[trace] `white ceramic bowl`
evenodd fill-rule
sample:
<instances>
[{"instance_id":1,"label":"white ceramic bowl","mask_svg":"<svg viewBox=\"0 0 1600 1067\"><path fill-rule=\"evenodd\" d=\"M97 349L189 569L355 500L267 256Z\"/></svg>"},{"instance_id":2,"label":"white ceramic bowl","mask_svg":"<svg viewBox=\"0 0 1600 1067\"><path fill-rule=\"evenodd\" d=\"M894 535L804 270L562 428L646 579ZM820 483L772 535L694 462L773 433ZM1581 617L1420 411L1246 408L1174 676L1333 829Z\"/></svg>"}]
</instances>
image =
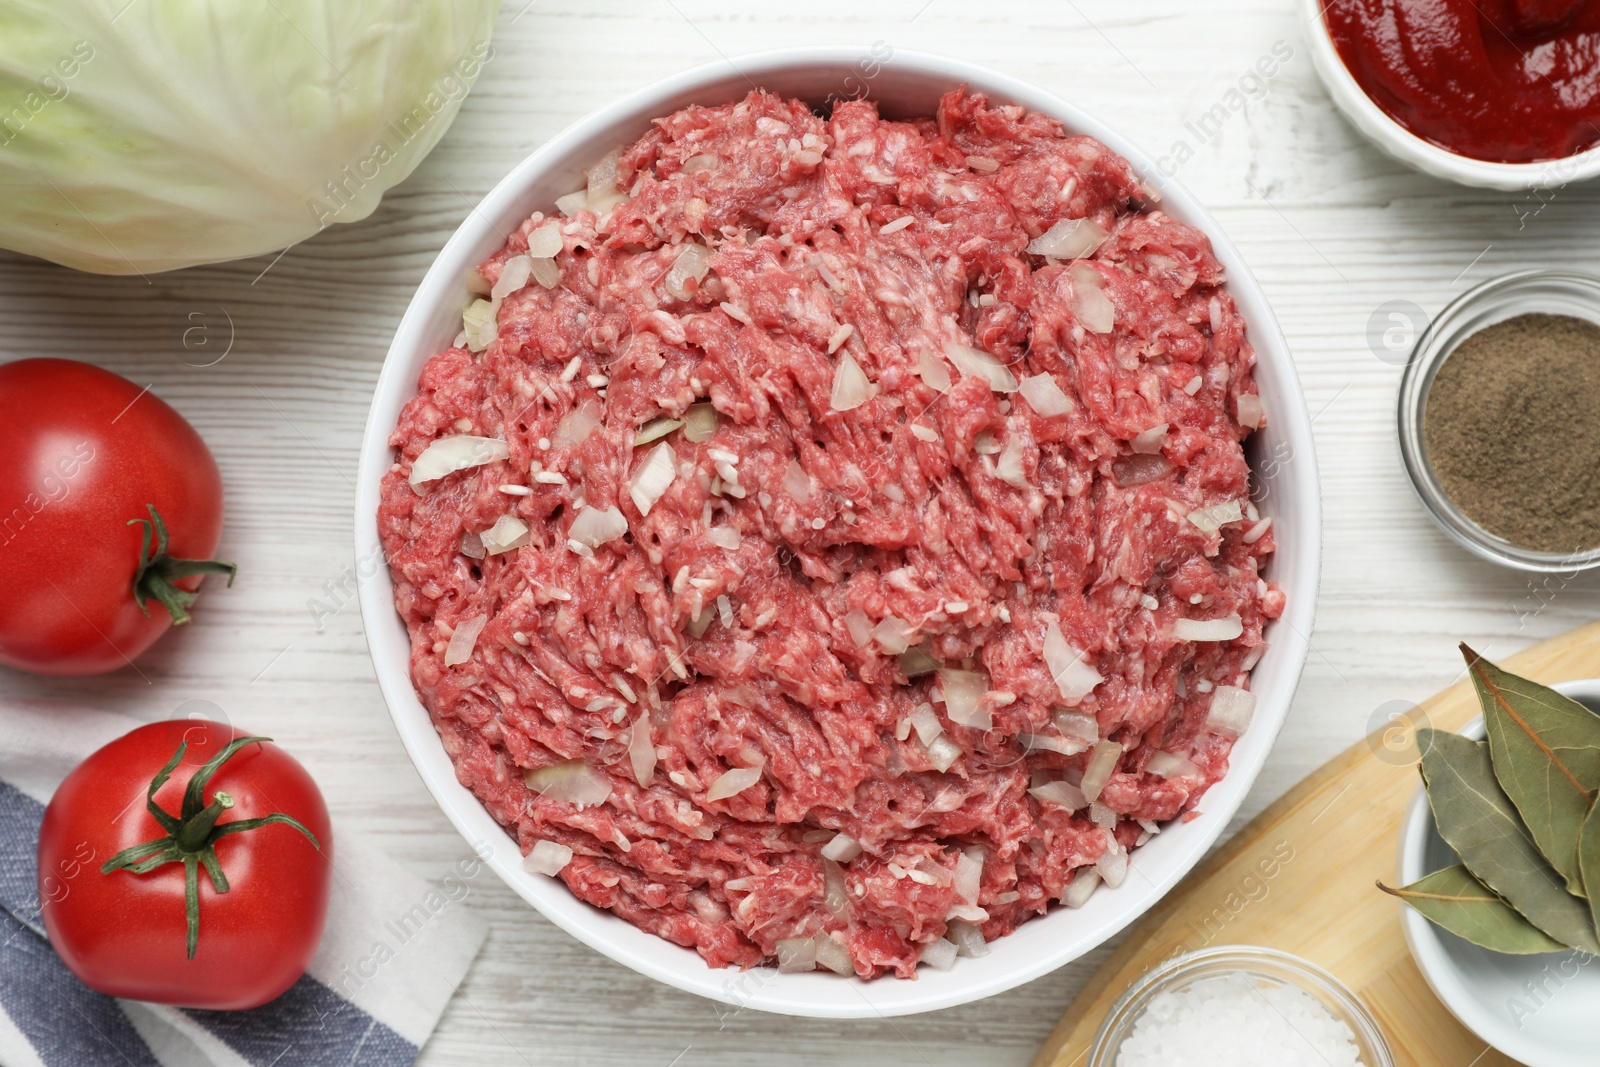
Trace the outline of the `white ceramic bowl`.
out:
<instances>
[{"instance_id":1,"label":"white ceramic bowl","mask_svg":"<svg viewBox=\"0 0 1600 1067\"><path fill-rule=\"evenodd\" d=\"M1437 927L1412 908L1402 907L1402 925L1411 954L1431 988L1457 1019L1494 1048L1528 1067L1588 1067L1596 1062L1594 1009L1600 1004L1600 959L1573 950L1526 956L1507 955L1484 949ZM1403 822L1397 867L1398 884L1405 885L1460 861L1437 832L1424 790L1419 786L1412 798ZM1600 678L1556 684L1554 688L1600 713ZM1481 717L1460 731L1466 736L1482 740L1485 731Z\"/></svg>"},{"instance_id":2,"label":"white ceramic bowl","mask_svg":"<svg viewBox=\"0 0 1600 1067\"><path fill-rule=\"evenodd\" d=\"M1600 176L1600 146L1561 159L1526 163L1508 163L1479 160L1456 154L1417 136L1389 116L1362 89L1337 52L1323 14L1327 0L1302 0L1303 18L1313 64L1337 107L1361 133L1394 158L1424 173L1464 185L1508 191L1537 189L1550 190Z\"/></svg>"},{"instance_id":3,"label":"white ceramic bowl","mask_svg":"<svg viewBox=\"0 0 1600 1067\"><path fill-rule=\"evenodd\" d=\"M1285 718L1304 662L1314 611L1320 552L1320 506L1310 423L1290 355L1260 288L1220 229L1186 191L1167 183L1163 208L1210 235L1259 357L1258 383L1270 425L1254 437L1262 511L1274 516L1279 547L1270 574L1288 594L1288 612L1268 629L1272 646L1255 670L1253 685L1258 697L1256 719L1234 750L1231 773L1207 794L1200 819L1171 827L1137 852L1132 876L1118 890L1097 892L1082 910L1060 909L994 944L989 955L907 981L889 978L867 983L823 973L712 970L696 955L577 900L560 882L523 872L519 848L460 783L408 676L408 636L392 605L392 582L383 566L359 588L362 612L378 679L397 729L421 776L456 827L510 886L558 926L611 958L672 986L741 1007L813 1017L846 1018L909 1014L974 1001L1027 982L1080 956L1129 924L1174 886L1223 832L1260 770ZM398 329L376 388L360 458L355 523L356 552L365 575L379 558L376 518L381 478L393 460L386 441L428 358L448 345L460 327L465 272L499 247L506 231L581 183L581 169L610 149L645 133L649 120L693 103L714 104L738 99L754 84L818 104L863 85L889 116L932 115L940 94L960 84L1056 117L1070 129L1098 136L1154 182L1161 174L1152 159L1099 122L1049 93L987 69L940 57L896 50L888 61L864 47L782 49L701 67L667 79L587 116L537 150L491 191L448 242L417 291Z\"/></svg>"}]
</instances>

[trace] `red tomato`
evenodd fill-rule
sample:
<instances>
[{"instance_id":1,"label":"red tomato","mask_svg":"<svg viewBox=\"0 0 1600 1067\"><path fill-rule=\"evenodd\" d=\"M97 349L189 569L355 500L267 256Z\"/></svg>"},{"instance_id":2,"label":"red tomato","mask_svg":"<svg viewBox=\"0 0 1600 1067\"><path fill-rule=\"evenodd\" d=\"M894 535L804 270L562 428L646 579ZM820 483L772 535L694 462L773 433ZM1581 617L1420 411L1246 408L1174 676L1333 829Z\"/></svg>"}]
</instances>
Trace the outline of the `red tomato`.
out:
<instances>
[{"instance_id":1,"label":"red tomato","mask_svg":"<svg viewBox=\"0 0 1600 1067\"><path fill-rule=\"evenodd\" d=\"M325 804L313 780L298 762L264 738L243 745L205 780L201 768L247 737L218 722L176 719L142 726L97 751L70 773L53 796L43 818L38 855L39 891L44 922L51 943L69 968L88 985L108 995L205 1009L238 1010L265 1004L287 990L304 971L319 944L327 909L332 868L331 831ZM147 807L147 795L182 744L187 746L171 775L148 798L171 818L199 810L174 836L177 819L163 826ZM113 857L159 865L142 873L134 865L106 871ZM227 890L218 893L204 850L208 844ZM185 880L196 881L196 922L191 923ZM234 832L228 827L260 818L270 821Z\"/></svg>"},{"instance_id":2,"label":"red tomato","mask_svg":"<svg viewBox=\"0 0 1600 1067\"><path fill-rule=\"evenodd\" d=\"M0 366L0 520L0 663L43 674L72 675L103 673L132 662L174 622L184 623L202 572L232 572L231 565L209 563L221 537L223 494L219 471L203 440L181 416L160 399L123 378L89 364L57 359L28 359ZM155 517L163 521L171 542L162 547ZM142 575L143 587L135 594L135 575ZM166 549L153 560L148 549Z\"/></svg>"}]
</instances>

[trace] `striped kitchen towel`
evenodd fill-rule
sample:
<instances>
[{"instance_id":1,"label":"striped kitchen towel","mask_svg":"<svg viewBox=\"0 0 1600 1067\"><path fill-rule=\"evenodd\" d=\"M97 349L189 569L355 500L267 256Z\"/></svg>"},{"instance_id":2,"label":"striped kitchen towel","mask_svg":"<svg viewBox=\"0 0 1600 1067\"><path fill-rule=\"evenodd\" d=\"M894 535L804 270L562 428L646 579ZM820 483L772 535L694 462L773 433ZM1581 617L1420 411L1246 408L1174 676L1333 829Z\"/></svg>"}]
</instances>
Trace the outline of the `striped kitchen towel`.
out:
<instances>
[{"instance_id":1,"label":"striped kitchen towel","mask_svg":"<svg viewBox=\"0 0 1600 1067\"><path fill-rule=\"evenodd\" d=\"M10 704L0 710L0 1065L10 1067L410 1067L485 939L486 923L463 902L475 880L491 875L477 858L462 859L436 885L419 879L361 841L337 830L338 856L326 933L308 972L282 998L244 1013L188 1010L111 998L87 988L67 970L45 940L39 913L36 879L36 844L44 807L58 782L86 755L141 723L121 715Z\"/></svg>"}]
</instances>

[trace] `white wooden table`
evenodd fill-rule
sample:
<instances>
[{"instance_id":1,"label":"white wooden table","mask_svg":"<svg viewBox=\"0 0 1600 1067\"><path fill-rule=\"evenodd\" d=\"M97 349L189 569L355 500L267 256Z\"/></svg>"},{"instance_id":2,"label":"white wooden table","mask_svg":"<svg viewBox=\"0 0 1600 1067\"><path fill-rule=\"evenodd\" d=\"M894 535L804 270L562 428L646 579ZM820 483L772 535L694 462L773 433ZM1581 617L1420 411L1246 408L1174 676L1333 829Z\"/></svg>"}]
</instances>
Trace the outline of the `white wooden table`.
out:
<instances>
[{"instance_id":1,"label":"white wooden table","mask_svg":"<svg viewBox=\"0 0 1600 1067\"><path fill-rule=\"evenodd\" d=\"M692 65L778 45L870 42L953 54L1033 80L1101 116L1154 154L1188 157L1177 173L1212 209L1265 286L1298 361L1315 420L1326 516L1324 576L1313 650L1290 722L1240 819L1363 734L1387 702L1420 699L1456 677L1458 638L1496 656L1591 618L1600 602L1595 580L1533 582L1473 560L1433 529L1412 498L1399 464L1392 414L1400 370L1368 346L1368 320L1386 300L1407 299L1431 313L1469 285L1513 268L1557 264L1593 268L1600 235L1597 189L1561 189L1534 197L1474 192L1423 178L1379 155L1336 115L1310 65L1295 0L1017 0L1004 4L930 0L812 0L754 5L730 0L506 0L493 58L441 146L366 222L332 228L267 267L271 257L153 277L101 279L0 253L0 360L42 354L91 359L153 388L193 420L216 453L228 485L228 523L221 555L242 565L235 588L207 592L193 625L164 639L130 671L74 682L0 673L5 699L92 705L157 719L204 700L238 722L276 737L314 771L342 827L365 834L425 876L436 877L468 851L426 794L392 731L373 676L351 590L353 471L371 389L393 329L431 259L476 200L523 156L574 119L632 89ZM645 1064L1024 1064L1102 954L981 1004L916 1018L840 1024L734 1012L653 983L579 945L482 872L468 900L493 923L489 943L421 1058L424 1064ZM1226 109L1226 94L1281 40L1294 53L1239 112ZM185 330L209 324L212 348L184 347ZM226 340L231 317L233 347L219 364L204 366ZM341 609L318 620L316 599Z\"/></svg>"}]
</instances>

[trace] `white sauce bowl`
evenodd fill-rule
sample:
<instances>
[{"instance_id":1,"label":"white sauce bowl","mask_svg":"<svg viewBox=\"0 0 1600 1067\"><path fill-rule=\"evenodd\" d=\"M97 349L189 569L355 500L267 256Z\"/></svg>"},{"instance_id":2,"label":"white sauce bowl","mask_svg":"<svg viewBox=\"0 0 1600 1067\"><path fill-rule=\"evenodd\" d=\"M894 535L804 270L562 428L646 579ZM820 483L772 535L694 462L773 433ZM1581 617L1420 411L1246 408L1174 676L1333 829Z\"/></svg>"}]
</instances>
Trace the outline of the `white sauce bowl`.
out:
<instances>
[{"instance_id":1,"label":"white sauce bowl","mask_svg":"<svg viewBox=\"0 0 1600 1067\"><path fill-rule=\"evenodd\" d=\"M364 576L358 595L377 677L398 732L424 782L461 834L509 886L559 927L618 962L669 985L738 1007L818 1018L860 1018L912 1014L968 1003L1011 989L1081 957L1142 915L1188 872L1223 832L1257 777L1284 721L1305 660L1313 620L1320 558L1320 505L1311 425L1289 351L1257 282L1216 224L1189 193L1164 178L1151 158L1095 119L1049 93L991 70L944 57L895 50L887 59L880 48L786 48L702 66L656 83L582 119L531 154L488 194L447 243L418 289L397 331L379 379L363 440L356 499L355 551ZM1135 874L1116 890L1101 889L1079 910L1059 908L995 943L986 957L959 960L950 971L922 970L916 981L843 979L829 973L781 974L768 967L747 972L709 968L700 957L578 900L560 881L523 871L520 848L460 782L409 677L410 646L379 547L377 520L381 479L395 458L386 442L427 360L452 342L468 299L464 274L500 247L505 232L582 184L582 170L610 149L644 134L650 121L693 103L711 105L734 101L753 83L816 104L865 91L891 118L933 114L941 94L959 85L1056 117L1071 131L1093 135L1122 155L1163 194L1163 210L1209 235L1258 356L1257 378L1269 425L1250 439L1259 507L1274 518L1278 549L1269 574L1288 595L1287 613L1266 630L1271 646L1252 676L1258 703L1254 721L1233 751L1231 772L1210 790L1195 821L1172 825L1134 854Z\"/></svg>"}]
</instances>

